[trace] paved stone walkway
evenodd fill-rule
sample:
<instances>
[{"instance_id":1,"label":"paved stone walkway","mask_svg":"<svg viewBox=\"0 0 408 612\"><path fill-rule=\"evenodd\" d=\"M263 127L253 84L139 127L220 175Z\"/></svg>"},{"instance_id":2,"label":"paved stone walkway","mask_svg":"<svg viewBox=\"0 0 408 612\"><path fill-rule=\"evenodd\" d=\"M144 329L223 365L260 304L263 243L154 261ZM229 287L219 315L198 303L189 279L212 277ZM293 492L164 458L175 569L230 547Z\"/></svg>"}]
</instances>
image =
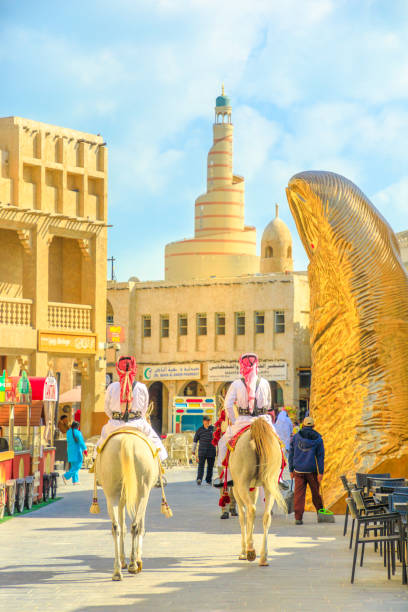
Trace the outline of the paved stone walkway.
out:
<instances>
[{"instance_id":1,"label":"paved stone walkway","mask_svg":"<svg viewBox=\"0 0 408 612\"><path fill-rule=\"evenodd\" d=\"M100 497L102 514L90 515L88 511L91 499L91 476L81 470L81 485L77 487L61 485L59 491L64 499L26 516L15 518L0 525L0 610L24 612L41 611L65 612L128 611L218 612L247 610L256 611L321 611L365 610L400 611L408 609L408 587L402 587L399 574L387 582L380 558L370 550L366 556L365 567L357 569L356 585L350 585L351 555L341 534L343 518L339 517L336 524L316 524L315 514L306 515L304 526L294 526L292 517L273 517L269 541L270 565L265 568L238 560L240 541L238 518L220 521L217 504L218 493L208 486L196 487L192 469L168 472L169 483L166 492L175 516L170 520L160 515L160 495L157 489L152 492L147 515L147 533L144 545L144 571L135 577L125 572L123 582L112 582L113 544L102 491ZM261 521L257 518L255 545L260 547Z\"/></svg>"}]
</instances>

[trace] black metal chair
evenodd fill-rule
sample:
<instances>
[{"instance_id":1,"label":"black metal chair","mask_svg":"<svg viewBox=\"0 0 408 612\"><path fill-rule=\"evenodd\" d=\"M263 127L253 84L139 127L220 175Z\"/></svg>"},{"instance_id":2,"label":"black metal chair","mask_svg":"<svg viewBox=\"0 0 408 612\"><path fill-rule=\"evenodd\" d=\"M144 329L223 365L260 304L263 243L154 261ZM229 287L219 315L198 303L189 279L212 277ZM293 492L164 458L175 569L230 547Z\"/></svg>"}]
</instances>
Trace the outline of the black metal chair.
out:
<instances>
[{"instance_id":1,"label":"black metal chair","mask_svg":"<svg viewBox=\"0 0 408 612\"><path fill-rule=\"evenodd\" d=\"M377 503L371 498L366 498L362 491L358 489L351 490L351 497L355 505L357 512L359 516L369 516L375 514L385 514L388 510L388 501L384 503ZM351 549L353 544L353 540L355 523L355 519L353 518L350 538L349 547ZM375 545L375 550L377 550L377 545ZM380 553L382 549L382 546L380 546Z\"/></svg>"},{"instance_id":2,"label":"black metal chair","mask_svg":"<svg viewBox=\"0 0 408 612\"><path fill-rule=\"evenodd\" d=\"M345 491L347 495L347 497L351 497L351 491L353 487L354 486L350 483L345 475L341 475L340 478L342 482ZM345 519L344 522L343 535L344 537L347 533L348 521L349 513L350 515L349 507L346 503Z\"/></svg>"},{"instance_id":3,"label":"black metal chair","mask_svg":"<svg viewBox=\"0 0 408 612\"><path fill-rule=\"evenodd\" d=\"M384 544L384 564L387 568L388 579L391 579L391 572L395 574L395 545L397 544L400 554L402 570L402 583L406 584L407 580L404 539L405 533L399 513L386 513L367 515L360 515L355 502L353 498L347 498L347 502L353 521L357 521L357 528L354 549L351 579L351 583L354 584L355 570L359 546L361 543L361 549L360 566L363 566L365 549L366 543ZM364 534L360 535L362 525Z\"/></svg>"},{"instance_id":4,"label":"black metal chair","mask_svg":"<svg viewBox=\"0 0 408 612\"><path fill-rule=\"evenodd\" d=\"M370 477L389 478L391 477L390 473L378 474L360 473L356 473L356 482L357 488L366 489L367 485L367 478Z\"/></svg>"},{"instance_id":5,"label":"black metal chair","mask_svg":"<svg viewBox=\"0 0 408 612\"><path fill-rule=\"evenodd\" d=\"M406 483L404 477L396 478L381 478L377 476L373 475L369 475L367 479L367 487L371 491L380 487L386 486L391 487L404 487Z\"/></svg>"}]
</instances>

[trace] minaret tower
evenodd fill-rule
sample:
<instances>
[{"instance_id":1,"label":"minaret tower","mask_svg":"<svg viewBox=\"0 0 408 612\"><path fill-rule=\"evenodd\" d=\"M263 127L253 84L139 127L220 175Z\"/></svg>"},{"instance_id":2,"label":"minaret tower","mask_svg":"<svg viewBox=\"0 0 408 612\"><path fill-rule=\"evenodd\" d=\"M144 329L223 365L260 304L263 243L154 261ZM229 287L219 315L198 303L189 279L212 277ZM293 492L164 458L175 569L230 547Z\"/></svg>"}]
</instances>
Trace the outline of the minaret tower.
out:
<instances>
[{"instance_id":1,"label":"minaret tower","mask_svg":"<svg viewBox=\"0 0 408 612\"><path fill-rule=\"evenodd\" d=\"M222 88L222 94L216 98L215 115L215 122L213 126L213 144L207 156L207 191L195 200L195 234L193 239L167 244L165 254L165 280L183 280L199 278L235 276L259 272L259 259L256 255L256 231L254 227L246 227L244 221L244 178L233 174L233 130L230 100Z\"/></svg>"}]
</instances>

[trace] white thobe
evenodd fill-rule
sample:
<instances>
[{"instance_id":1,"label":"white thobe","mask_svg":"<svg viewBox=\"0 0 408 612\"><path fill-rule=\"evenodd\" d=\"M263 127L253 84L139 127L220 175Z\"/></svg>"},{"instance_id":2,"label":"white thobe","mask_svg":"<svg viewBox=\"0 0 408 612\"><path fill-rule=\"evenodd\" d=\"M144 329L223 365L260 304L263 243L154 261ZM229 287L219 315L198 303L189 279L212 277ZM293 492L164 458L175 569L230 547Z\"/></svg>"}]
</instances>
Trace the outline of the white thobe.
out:
<instances>
[{"instance_id":1,"label":"white thobe","mask_svg":"<svg viewBox=\"0 0 408 612\"><path fill-rule=\"evenodd\" d=\"M235 402L239 408L248 408L248 394L246 386L241 379L236 379L230 386L225 398L224 405L231 423L232 423L221 438L218 445L218 466L222 467L222 462L227 451L227 444L232 437L245 426L252 423L254 418L262 418L266 420L276 434L270 415L266 414L255 417L248 415L240 415L236 417L234 411ZM263 408L270 409L271 403L271 393L269 384L266 379L260 378L255 394L257 408Z\"/></svg>"},{"instance_id":2,"label":"white thobe","mask_svg":"<svg viewBox=\"0 0 408 612\"><path fill-rule=\"evenodd\" d=\"M275 429L278 435L285 446L286 451L289 452L292 433L293 431L293 426L292 422L290 418L285 411L281 411L275 423Z\"/></svg>"},{"instance_id":3,"label":"white thobe","mask_svg":"<svg viewBox=\"0 0 408 612\"><path fill-rule=\"evenodd\" d=\"M164 461L168 456L166 451L159 436L148 422L145 417L148 407L148 403L149 399L147 387L143 383L137 382L133 389L133 396L131 404L128 408L129 413L141 412L142 417L130 420L126 423L122 420L114 419L112 415L117 412L123 412L124 405L120 402L120 382L113 382L108 387L106 391L105 402L105 412L108 416L109 420L102 429L101 436L98 442L98 447L106 437L113 431L121 427L133 427L145 434L159 451L160 460Z\"/></svg>"}]
</instances>

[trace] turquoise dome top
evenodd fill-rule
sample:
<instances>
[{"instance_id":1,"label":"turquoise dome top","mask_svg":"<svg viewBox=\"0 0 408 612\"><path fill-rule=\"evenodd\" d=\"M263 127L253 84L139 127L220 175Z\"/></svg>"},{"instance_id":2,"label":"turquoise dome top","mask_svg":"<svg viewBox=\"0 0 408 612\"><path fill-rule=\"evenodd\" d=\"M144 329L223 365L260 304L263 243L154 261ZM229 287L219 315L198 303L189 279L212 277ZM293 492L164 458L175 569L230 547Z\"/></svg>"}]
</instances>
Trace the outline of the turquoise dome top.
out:
<instances>
[{"instance_id":1,"label":"turquoise dome top","mask_svg":"<svg viewBox=\"0 0 408 612\"><path fill-rule=\"evenodd\" d=\"M229 97L224 95L221 95L216 98L216 107L229 106L231 106L230 99Z\"/></svg>"}]
</instances>

